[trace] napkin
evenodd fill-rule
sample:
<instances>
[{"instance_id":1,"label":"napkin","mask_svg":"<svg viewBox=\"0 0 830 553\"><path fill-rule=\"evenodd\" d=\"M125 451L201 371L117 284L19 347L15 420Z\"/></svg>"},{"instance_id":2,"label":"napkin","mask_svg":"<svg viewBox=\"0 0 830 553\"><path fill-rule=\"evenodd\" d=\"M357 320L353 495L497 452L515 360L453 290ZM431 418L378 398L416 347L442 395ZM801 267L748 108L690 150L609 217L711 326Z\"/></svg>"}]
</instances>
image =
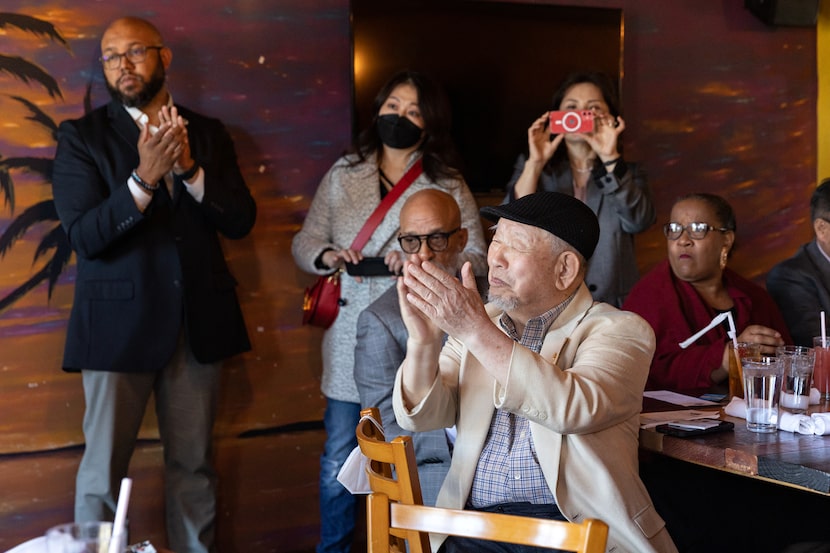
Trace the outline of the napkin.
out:
<instances>
[{"instance_id":1,"label":"napkin","mask_svg":"<svg viewBox=\"0 0 830 553\"><path fill-rule=\"evenodd\" d=\"M745 401L741 398L737 397L733 397L728 405L724 408L724 412L728 415L736 417L746 419L746 406Z\"/></svg>"},{"instance_id":2,"label":"napkin","mask_svg":"<svg viewBox=\"0 0 830 553\"><path fill-rule=\"evenodd\" d=\"M779 429L791 432L796 432L807 435L812 434L818 434L815 421L811 416L793 414L785 411L779 410L778 425ZM744 400L737 397L733 397L729 404L724 408L724 412L728 415L740 418L746 418L746 404ZM827 417L823 422L826 422L828 433L830 433L830 413L826 413ZM822 435L824 431L824 426L822 426ZM824 412L818 415L825 415Z\"/></svg>"},{"instance_id":3,"label":"napkin","mask_svg":"<svg viewBox=\"0 0 830 553\"><path fill-rule=\"evenodd\" d=\"M819 405L821 398L821 394L818 389L814 387L810 389L809 399L807 396L803 396L787 393L782 391L780 400L781 406L788 408L806 409L809 405Z\"/></svg>"},{"instance_id":4,"label":"napkin","mask_svg":"<svg viewBox=\"0 0 830 553\"><path fill-rule=\"evenodd\" d=\"M807 409L809 405L809 397L804 395L788 393L782 391L780 397L780 405L785 408L792 409L798 409L803 411Z\"/></svg>"},{"instance_id":5,"label":"napkin","mask_svg":"<svg viewBox=\"0 0 830 553\"><path fill-rule=\"evenodd\" d=\"M810 389L809 404L812 405L818 405L821 400L821 393L818 389L814 387Z\"/></svg>"},{"instance_id":6,"label":"napkin","mask_svg":"<svg viewBox=\"0 0 830 553\"><path fill-rule=\"evenodd\" d=\"M47 548L46 540L45 536L40 536L29 540L10 549L5 553L47 553Z\"/></svg>"},{"instance_id":7,"label":"napkin","mask_svg":"<svg viewBox=\"0 0 830 553\"><path fill-rule=\"evenodd\" d=\"M811 435L815 433L815 426L812 418L809 416L801 414L795 414L779 410L779 414L778 425L779 429L791 432L796 432L807 435Z\"/></svg>"},{"instance_id":8,"label":"napkin","mask_svg":"<svg viewBox=\"0 0 830 553\"><path fill-rule=\"evenodd\" d=\"M814 432L817 435L823 435L830 434L830 413L826 412L821 413L813 413L811 416L815 427Z\"/></svg>"}]
</instances>

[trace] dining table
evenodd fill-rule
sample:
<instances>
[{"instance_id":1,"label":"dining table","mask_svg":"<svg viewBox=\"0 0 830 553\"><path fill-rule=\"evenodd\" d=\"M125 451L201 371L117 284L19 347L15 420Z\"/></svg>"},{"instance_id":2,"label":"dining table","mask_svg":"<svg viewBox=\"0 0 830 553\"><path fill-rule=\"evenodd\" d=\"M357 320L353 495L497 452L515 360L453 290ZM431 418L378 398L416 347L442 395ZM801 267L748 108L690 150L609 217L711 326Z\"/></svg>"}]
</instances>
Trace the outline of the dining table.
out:
<instances>
[{"instance_id":1,"label":"dining table","mask_svg":"<svg viewBox=\"0 0 830 553\"><path fill-rule=\"evenodd\" d=\"M685 438L668 435L651 428L640 430L640 445L641 449L683 461L795 488L830 497L830 436L807 435L781 430L770 433L758 433L748 430L744 419L724 414L722 406L694 407L702 411L711 411L713 417L732 422L735 428L730 431ZM644 397L643 412L677 410L683 407ZM830 411L830 403L820 403L809 408L806 414Z\"/></svg>"},{"instance_id":2,"label":"dining table","mask_svg":"<svg viewBox=\"0 0 830 553\"><path fill-rule=\"evenodd\" d=\"M744 419L724 414L725 401L709 406L693 406L695 410L711 412L711 417L732 422L735 427L729 431L690 437L678 437L659 432L654 428L640 428L640 473L658 512L663 518L681 553L757 552L784 553L830 551L830 435L801 434L782 430L770 433L749 432ZM644 396L643 414L690 409ZM830 411L830 403L811 405L807 413ZM683 390L682 395L698 397L713 390Z\"/></svg>"}]
</instances>

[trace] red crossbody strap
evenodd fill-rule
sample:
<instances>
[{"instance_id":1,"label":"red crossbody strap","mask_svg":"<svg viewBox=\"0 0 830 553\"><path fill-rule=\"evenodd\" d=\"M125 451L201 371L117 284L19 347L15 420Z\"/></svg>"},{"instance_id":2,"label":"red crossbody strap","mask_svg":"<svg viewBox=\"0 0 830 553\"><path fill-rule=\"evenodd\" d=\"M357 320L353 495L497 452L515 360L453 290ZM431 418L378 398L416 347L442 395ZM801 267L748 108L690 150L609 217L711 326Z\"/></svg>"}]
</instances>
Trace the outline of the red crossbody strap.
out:
<instances>
[{"instance_id":1,"label":"red crossbody strap","mask_svg":"<svg viewBox=\"0 0 830 553\"><path fill-rule=\"evenodd\" d=\"M403 193L422 173L422 158L419 158L396 184L387 194L369 217L355 238L351 246L352 250L359 251L363 248L390 208Z\"/></svg>"}]
</instances>

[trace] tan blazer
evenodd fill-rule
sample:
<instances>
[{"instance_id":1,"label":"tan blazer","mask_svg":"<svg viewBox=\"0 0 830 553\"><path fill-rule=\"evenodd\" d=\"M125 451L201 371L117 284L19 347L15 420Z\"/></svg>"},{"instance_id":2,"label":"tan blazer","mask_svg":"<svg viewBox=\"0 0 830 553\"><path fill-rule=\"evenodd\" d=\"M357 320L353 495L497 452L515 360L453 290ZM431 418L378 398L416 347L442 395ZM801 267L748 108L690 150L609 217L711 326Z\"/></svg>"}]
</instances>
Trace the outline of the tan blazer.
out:
<instances>
[{"instance_id":1,"label":"tan blazer","mask_svg":"<svg viewBox=\"0 0 830 553\"><path fill-rule=\"evenodd\" d=\"M474 474L496 407L527 417L543 473L562 513L573 522L590 517L603 519L610 527L607 552L673 552L677 551L638 474L638 434L642 395L655 345L653 329L640 317L605 304L594 303L584 284L578 291L573 301L551 326L539 355L518 344L514 345L507 385L501 388L459 341L450 338L441 353L439 376L422 402L409 411L402 402L400 369L396 379L393 400L396 417L403 428L419 431L456 425L458 432L450 470L438 497L437 506L463 509L471 489ZM495 325L501 312L488 305L488 312ZM433 536L434 551L445 536Z\"/></svg>"}]
</instances>

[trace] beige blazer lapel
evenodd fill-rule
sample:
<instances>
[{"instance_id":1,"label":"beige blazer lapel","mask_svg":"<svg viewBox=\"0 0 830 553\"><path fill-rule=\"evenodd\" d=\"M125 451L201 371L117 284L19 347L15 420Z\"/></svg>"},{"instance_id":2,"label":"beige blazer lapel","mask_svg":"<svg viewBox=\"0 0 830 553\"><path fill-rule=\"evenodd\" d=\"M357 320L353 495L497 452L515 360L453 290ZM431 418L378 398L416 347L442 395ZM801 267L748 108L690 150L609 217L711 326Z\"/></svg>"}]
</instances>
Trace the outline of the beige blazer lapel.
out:
<instances>
[{"instance_id":1,"label":"beige blazer lapel","mask_svg":"<svg viewBox=\"0 0 830 553\"><path fill-rule=\"evenodd\" d=\"M545 359L554 363L561 368L566 368L572 365L574 351L569 350L570 337L588 313L594 304L593 300L584 283L578 290L574 298L565 310L554 322L544 339L540 354ZM565 321L560 327L556 324L560 321Z\"/></svg>"}]
</instances>

